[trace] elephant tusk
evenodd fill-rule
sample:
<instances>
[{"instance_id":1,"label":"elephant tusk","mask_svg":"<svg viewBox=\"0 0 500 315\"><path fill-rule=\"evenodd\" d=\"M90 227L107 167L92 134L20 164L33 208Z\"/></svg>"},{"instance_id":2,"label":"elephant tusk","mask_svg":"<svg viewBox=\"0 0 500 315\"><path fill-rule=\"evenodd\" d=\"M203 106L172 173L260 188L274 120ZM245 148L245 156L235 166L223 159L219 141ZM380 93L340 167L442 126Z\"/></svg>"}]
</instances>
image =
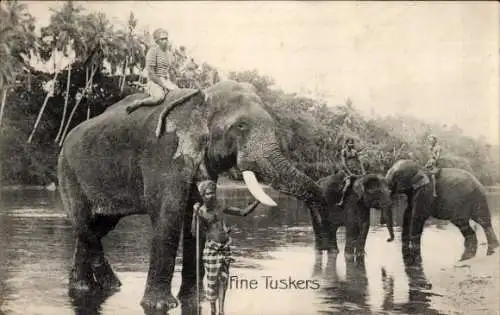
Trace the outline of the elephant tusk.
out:
<instances>
[{"instance_id":1,"label":"elephant tusk","mask_svg":"<svg viewBox=\"0 0 500 315\"><path fill-rule=\"evenodd\" d=\"M253 196L255 198L260 202L265 205L272 207L278 206L277 205L277 204L262 188L257 179L255 175L252 171L243 171L242 173L244 181L248 189Z\"/></svg>"}]
</instances>

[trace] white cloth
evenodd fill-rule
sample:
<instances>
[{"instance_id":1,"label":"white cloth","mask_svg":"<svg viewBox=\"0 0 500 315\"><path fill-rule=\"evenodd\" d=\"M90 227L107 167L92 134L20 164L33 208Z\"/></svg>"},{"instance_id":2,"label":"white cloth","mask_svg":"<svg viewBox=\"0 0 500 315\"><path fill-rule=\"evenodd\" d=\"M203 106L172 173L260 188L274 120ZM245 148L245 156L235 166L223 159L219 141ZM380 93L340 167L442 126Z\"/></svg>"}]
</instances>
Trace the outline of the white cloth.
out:
<instances>
[{"instance_id":1,"label":"white cloth","mask_svg":"<svg viewBox=\"0 0 500 315\"><path fill-rule=\"evenodd\" d=\"M165 94L165 92L163 88L151 80L148 80L148 94L156 99L160 99L164 98ZM165 78L160 78L169 90L179 89L179 87L169 80Z\"/></svg>"}]
</instances>

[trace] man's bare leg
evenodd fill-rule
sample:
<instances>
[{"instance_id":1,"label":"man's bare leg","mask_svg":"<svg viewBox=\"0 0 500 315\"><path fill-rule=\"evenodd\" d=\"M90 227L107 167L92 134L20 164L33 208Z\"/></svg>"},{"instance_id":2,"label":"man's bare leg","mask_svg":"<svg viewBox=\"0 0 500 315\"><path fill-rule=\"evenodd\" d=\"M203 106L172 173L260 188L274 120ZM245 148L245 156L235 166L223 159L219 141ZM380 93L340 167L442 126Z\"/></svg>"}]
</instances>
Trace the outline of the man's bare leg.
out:
<instances>
[{"instance_id":1,"label":"man's bare leg","mask_svg":"<svg viewBox=\"0 0 500 315\"><path fill-rule=\"evenodd\" d=\"M351 179L349 175L344 182L344 186L342 192L341 199L337 204L337 206L342 206L344 201L345 196L350 185L351 181Z\"/></svg>"},{"instance_id":2,"label":"man's bare leg","mask_svg":"<svg viewBox=\"0 0 500 315\"><path fill-rule=\"evenodd\" d=\"M140 99L135 101L130 105L126 107L126 110L128 114L130 114L137 109L141 107L151 107L156 106L162 103L166 96L166 92L163 98L159 98L151 96L148 97L144 99Z\"/></svg>"},{"instance_id":3,"label":"man's bare leg","mask_svg":"<svg viewBox=\"0 0 500 315\"><path fill-rule=\"evenodd\" d=\"M431 178L432 176L433 188L433 196L436 197L437 197L436 179L435 173L432 173Z\"/></svg>"},{"instance_id":4,"label":"man's bare leg","mask_svg":"<svg viewBox=\"0 0 500 315\"><path fill-rule=\"evenodd\" d=\"M219 292L218 301L219 306L218 315L224 315L224 310L225 298L228 286L228 278L224 277L220 277L223 278L220 280L219 287Z\"/></svg>"}]
</instances>

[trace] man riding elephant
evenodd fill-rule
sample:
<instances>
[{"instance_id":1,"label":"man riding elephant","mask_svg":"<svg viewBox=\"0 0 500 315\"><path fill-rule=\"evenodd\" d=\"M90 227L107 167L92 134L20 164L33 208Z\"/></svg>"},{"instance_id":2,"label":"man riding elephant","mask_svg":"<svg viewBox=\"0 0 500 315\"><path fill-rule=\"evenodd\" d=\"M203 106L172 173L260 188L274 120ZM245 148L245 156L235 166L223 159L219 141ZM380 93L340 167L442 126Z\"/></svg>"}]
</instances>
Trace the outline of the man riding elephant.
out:
<instances>
[{"instance_id":1,"label":"man riding elephant","mask_svg":"<svg viewBox=\"0 0 500 315\"><path fill-rule=\"evenodd\" d=\"M148 76L148 87L147 92L149 97L141 99L137 99L128 106L126 107L126 111L130 113L143 106L154 106L160 104L171 90L178 89L171 79L169 71L174 62L174 57L168 49L168 33L166 30L159 28L154 31L153 36L155 42L155 46L151 47L146 56L146 65Z\"/></svg>"},{"instance_id":2,"label":"man riding elephant","mask_svg":"<svg viewBox=\"0 0 500 315\"><path fill-rule=\"evenodd\" d=\"M430 182L428 170L418 165L415 161L407 160L398 160L389 170L385 176L392 194L404 194L407 198L407 206L404 212L403 221L402 239L403 253L411 254L413 258L421 259L420 252L421 237L426 220L431 216L441 220L448 220L458 227L464 238L465 251L462 256L461 260L469 259L476 254L477 246L476 232L472 229L469 223L471 219L478 223L484 230L488 242L487 255L492 254L499 244L491 223L491 214L485 189L475 176L464 170L456 168L441 168L435 181L436 189ZM439 191L437 198L434 193L435 189Z\"/></svg>"},{"instance_id":3,"label":"man riding elephant","mask_svg":"<svg viewBox=\"0 0 500 315\"><path fill-rule=\"evenodd\" d=\"M346 138L344 146L341 152L341 159L344 173L345 173L343 190L342 192L340 201L336 204L339 206L343 206L345 196L347 191L352 183L352 179L357 175L365 175L365 171L364 166L362 162L359 157L359 151L355 147L354 138Z\"/></svg>"},{"instance_id":4,"label":"man riding elephant","mask_svg":"<svg viewBox=\"0 0 500 315\"><path fill-rule=\"evenodd\" d=\"M441 154L441 148L438 142L437 137L433 135L429 135L428 139L429 143L429 158L426 164L425 163L425 168L430 172L432 180L433 190L433 196L437 198L436 183L436 175L439 171L438 164Z\"/></svg>"}]
</instances>

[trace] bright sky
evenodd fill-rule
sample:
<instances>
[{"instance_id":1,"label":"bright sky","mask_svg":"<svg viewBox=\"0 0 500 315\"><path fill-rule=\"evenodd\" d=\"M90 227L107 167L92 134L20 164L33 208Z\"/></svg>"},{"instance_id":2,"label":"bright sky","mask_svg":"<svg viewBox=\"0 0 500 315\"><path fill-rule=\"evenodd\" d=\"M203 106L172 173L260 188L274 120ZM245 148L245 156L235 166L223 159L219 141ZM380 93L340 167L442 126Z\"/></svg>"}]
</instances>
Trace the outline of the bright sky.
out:
<instances>
[{"instance_id":1,"label":"bright sky","mask_svg":"<svg viewBox=\"0 0 500 315\"><path fill-rule=\"evenodd\" d=\"M400 113L410 114L430 122L438 122L448 125L456 124L468 134L474 136L482 135L495 144L499 142L499 5L495 2L259 2L164 2L104 1L77 2L90 11L102 11L116 23L124 23L132 10L139 21L139 27L165 27L169 32L174 46L184 45L196 61L205 61L223 71L254 69L275 79L278 87L290 92L314 93L329 100L331 105L342 104L349 96L355 107L368 114L372 111L381 115ZM61 3L41 2L29 2L29 10L43 26L49 22L50 7L60 7Z\"/></svg>"}]
</instances>

